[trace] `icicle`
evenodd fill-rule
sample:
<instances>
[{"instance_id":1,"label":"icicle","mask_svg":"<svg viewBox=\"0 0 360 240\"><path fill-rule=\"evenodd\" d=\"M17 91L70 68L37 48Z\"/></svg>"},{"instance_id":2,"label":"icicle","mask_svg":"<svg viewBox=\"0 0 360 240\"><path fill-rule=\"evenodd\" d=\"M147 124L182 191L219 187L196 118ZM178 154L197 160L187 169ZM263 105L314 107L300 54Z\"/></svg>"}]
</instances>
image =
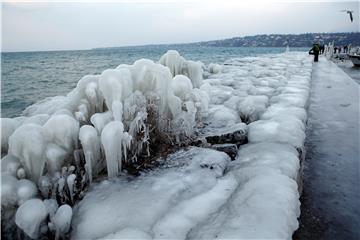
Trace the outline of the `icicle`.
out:
<instances>
[{"instance_id":1,"label":"icicle","mask_svg":"<svg viewBox=\"0 0 360 240\"><path fill-rule=\"evenodd\" d=\"M75 187L75 183L76 175L74 174L70 174L67 178L66 180L69 190L71 201L72 202L74 202L73 199Z\"/></svg>"},{"instance_id":2,"label":"icicle","mask_svg":"<svg viewBox=\"0 0 360 240\"><path fill-rule=\"evenodd\" d=\"M121 102L119 101L113 101L111 109L112 109L113 117L115 121L122 121L123 117L123 106Z\"/></svg>"},{"instance_id":3,"label":"icicle","mask_svg":"<svg viewBox=\"0 0 360 240\"><path fill-rule=\"evenodd\" d=\"M65 184L65 180L64 177L60 177L62 178L59 178L57 182L58 184L58 192L61 197L64 197L64 192L63 194Z\"/></svg>"},{"instance_id":4,"label":"icicle","mask_svg":"<svg viewBox=\"0 0 360 240\"><path fill-rule=\"evenodd\" d=\"M130 135L126 132L125 132L122 137L122 145L124 154L125 162L127 162L127 152L131 145L132 136Z\"/></svg>"},{"instance_id":5,"label":"icicle","mask_svg":"<svg viewBox=\"0 0 360 240\"><path fill-rule=\"evenodd\" d=\"M95 166L96 161L98 161L100 157L100 146L99 137L95 128L89 125L85 125L80 128L79 137L80 140L83 147L83 149L85 157L86 164L85 166L87 175L88 175L90 183L92 182L93 174L93 169ZM97 174L99 169L95 169L95 174Z\"/></svg>"},{"instance_id":6,"label":"icicle","mask_svg":"<svg viewBox=\"0 0 360 240\"><path fill-rule=\"evenodd\" d=\"M122 163L122 150L121 143L124 129L123 124L119 121L112 121L105 126L102 132L101 137L101 142L105 151L106 160L107 164L108 177L111 178L116 176L121 169Z\"/></svg>"}]
</instances>

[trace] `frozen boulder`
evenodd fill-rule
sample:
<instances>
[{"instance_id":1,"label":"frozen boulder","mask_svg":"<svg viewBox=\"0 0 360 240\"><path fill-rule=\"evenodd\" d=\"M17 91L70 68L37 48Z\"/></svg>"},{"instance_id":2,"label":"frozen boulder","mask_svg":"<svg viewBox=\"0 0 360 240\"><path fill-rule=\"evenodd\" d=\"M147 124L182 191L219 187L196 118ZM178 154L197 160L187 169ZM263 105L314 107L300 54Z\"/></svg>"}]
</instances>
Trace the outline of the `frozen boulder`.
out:
<instances>
[{"instance_id":1,"label":"frozen boulder","mask_svg":"<svg viewBox=\"0 0 360 240\"><path fill-rule=\"evenodd\" d=\"M15 222L17 226L23 230L29 237L33 239L37 239L40 235L40 228L46 218L48 214L44 203L39 199L31 199L29 200L28 200L20 206L16 212L15 218Z\"/></svg>"},{"instance_id":2,"label":"frozen boulder","mask_svg":"<svg viewBox=\"0 0 360 240\"><path fill-rule=\"evenodd\" d=\"M1 172L8 173L12 175L12 176L16 176L17 175L17 171L19 168L20 167L20 163L19 159L14 156L10 154L9 154L5 156L1 159Z\"/></svg>"},{"instance_id":3,"label":"frozen boulder","mask_svg":"<svg viewBox=\"0 0 360 240\"><path fill-rule=\"evenodd\" d=\"M0 125L1 123L1 152L7 152L8 150L8 142L9 138L11 135L19 125L19 122L13 119L9 118L1 118Z\"/></svg>"},{"instance_id":4,"label":"frozen boulder","mask_svg":"<svg viewBox=\"0 0 360 240\"><path fill-rule=\"evenodd\" d=\"M305 127L303 123L298 119L294 117L288 117L284 119L268 120L259 120L250 124L249 123L248 138L249 142L255 143L258 142L271 142L288 143L295 147L301 148L303 146L305 138Z\"/></svg>"},{"instance_id":5,"label":"frozen boulder","mask_svg":"<svg viewBox=\"0 0 360 240\"><path fill-rule=\"evenodd\" d=\"M242 100L238 106L238 109L242 118L243 119L244 119L248 122L252 122L258 120L261 114L266 110L268 103L269 100L267 96L248 96L243 100Z\"/></svg>"},{"instance_id":6,"label":"frozen boulder","mask_svg":"<svg viewBox=\"0 0 360 240\"><path fill-rule=\"evenodd\" d=\"M239 123L225 127L218 128L214 128L210 126L206 126L202 131L200 135L201 138L205 138L207 142L207 143L214 144L219 144L232 143L237 145L241 145L247 141L247 132L248 134L247 125L244 123Z\"/></svg>"},{"instance_id":7,"label":"frozen boulder","mask_svg":"<svg viewBox=\"0 0 360 240\"><path fill-rule=\"evenodd\" d=\"M22 179L17 182L17 195L18 205L19 205L23 204L26 201L32 198L33 198L37 195L38 191L36 184L29 180L26 179Z\"/></svg>"},{"instance_id":8,"label":"frozen boulder","mask_svg":"<svg viewBox=\"0 0 360 240\"><path fill-rule=\"evenodd\" d=\"M17 193L16 188L17 190L17 184L18 180L13 176L7 173L2 173L1 176L1 206L7 208L5 207L15 206L17 203Z\"/></svg>"},{"instance_id":9,"label":"frozen boulder","mask_svg":"<svg viewBox=\"0 0 360 240\"><path fill-rule=\"evenodd\" d=\"M219 128L224 127L230 126L235 124L241 122L241 120L237 112L222 105L213 105L209 110L209 114L207 119L211 126Z\"/></svg>"},{"instance_id":10,"label":"frozen boulder","mask_svg":"<svg viewBox=\"0 0 360 240\"><path fill-rule=\"evenodd\" d=\"M52 219L52 223L54 224L56 232L56 236L64 236L70 230L72 215L72 208L68 205L66 204L61 206L57 209L56 213Z\"/></svg>"},{"instance_id":11,"label":"frozen boulder","mask_svg":"<svg viewBox=\"0 0 360 240\"><path fill-rule=\"evenodd\" d=\"M208 67L209 72L213 74L216 74L221 72L222 70L222 66L218 64L212 63L210 63Z\"/></svg>"},{"instance_id":12,"label":"frozen boulder","mask_svg":"<svg viewBox=\"0 0 360 240\"><path fill-rule=\"evenodd\" d=\"M33 124L25 124L20 127L13 133L9 139L9 153L13 155L18 158L26 171L26 175L30 177L36 183L41 175L42 175L45 164L46 159L45 155L45 151L47 142L45 138L45 134L43 129L41 126Z\"/></svg>"}]
</instances>

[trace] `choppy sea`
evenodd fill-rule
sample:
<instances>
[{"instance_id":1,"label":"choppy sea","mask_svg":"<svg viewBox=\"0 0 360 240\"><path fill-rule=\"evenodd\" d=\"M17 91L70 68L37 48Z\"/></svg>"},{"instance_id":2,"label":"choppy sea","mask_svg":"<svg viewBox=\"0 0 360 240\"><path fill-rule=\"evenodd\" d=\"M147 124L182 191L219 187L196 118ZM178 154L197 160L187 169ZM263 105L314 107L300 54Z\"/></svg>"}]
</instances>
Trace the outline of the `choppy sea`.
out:
<instances>
[{"instance_id":1,"label":"choppy sea","mask_svg":"<svg viewBox=\"0 0 360 240\"><path fill-rule=\"evenodd\" d=\"M226 60L235 57L256 56L264 54L285 52L285 48L243 48L201 47L190 45L155 45L149 46L110 48L87 50L65 51L27 52L1 53L1 117L13 117L20 116L25 108L45 98L60 95L65 95L74 88L82 76L89 74L99 74L104 70L110 68L114 68L122 63L131 64L135 61L142 58L147 58L156 61L169 49L174 49L187 59L204 62L205 64L212 63L222 63ZM289 49L297 51L305 51L308 49L300 48Z\"/></svg>"}]
</instances>

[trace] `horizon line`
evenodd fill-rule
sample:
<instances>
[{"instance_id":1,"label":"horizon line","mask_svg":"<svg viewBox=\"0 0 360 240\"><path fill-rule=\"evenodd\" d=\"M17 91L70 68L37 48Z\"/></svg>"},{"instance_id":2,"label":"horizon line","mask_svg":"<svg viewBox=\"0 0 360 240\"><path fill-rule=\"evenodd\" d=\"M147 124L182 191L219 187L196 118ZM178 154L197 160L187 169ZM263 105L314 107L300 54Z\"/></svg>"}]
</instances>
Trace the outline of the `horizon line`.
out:
<instances>
[{"instance_id":1,"label":"horizon line","mask_svg":"<svg viewBox=\"0 0 360 240\"><path fill-rule=\"evenodd\" d=\"M230 37L218 39L191 42L171 43L153 43L143 44L133 45L111 46L96 47L81 49L60 49L38 50L27 50L3 51L1 48L1 54L6 53L21 53L42 52L49 52L70 51L85 51L101 49L114 48L121 48L138 47L155 46L174 45L178 45L197 44L206 42L219 41L236 38L254 37L264 35L294 35L315 34L333 34L360 33L360 31L355 31L357 32L314 32L292 33L281 33L259 34L239 36Z\"/></svg>"}]
</instances>

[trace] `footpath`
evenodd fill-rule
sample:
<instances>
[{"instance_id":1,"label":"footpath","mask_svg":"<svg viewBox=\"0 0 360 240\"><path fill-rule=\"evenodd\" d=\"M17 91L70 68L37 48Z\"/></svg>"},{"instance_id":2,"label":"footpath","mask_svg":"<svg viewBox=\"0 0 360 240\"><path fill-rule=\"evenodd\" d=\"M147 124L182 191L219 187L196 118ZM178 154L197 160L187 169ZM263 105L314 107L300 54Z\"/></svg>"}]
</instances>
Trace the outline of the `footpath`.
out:
<instances>
[{"instance_id":1,"label":"footpath","mask_svg":"<svg viewBox=\"0 0 360 240\"><path fill-rule=\"evenodd\" d=\"M299 228L294 235L294 239L360 239L360 191L359 128L360 123L359 118L359 85L333 62L320 58L319 62L313 64L311 95L308 112L308 124L306 146L307 151L304 163L304 174L303 179L304 183L303 194L301 200L301 214Z\"/></svg>"}]
</instances>

